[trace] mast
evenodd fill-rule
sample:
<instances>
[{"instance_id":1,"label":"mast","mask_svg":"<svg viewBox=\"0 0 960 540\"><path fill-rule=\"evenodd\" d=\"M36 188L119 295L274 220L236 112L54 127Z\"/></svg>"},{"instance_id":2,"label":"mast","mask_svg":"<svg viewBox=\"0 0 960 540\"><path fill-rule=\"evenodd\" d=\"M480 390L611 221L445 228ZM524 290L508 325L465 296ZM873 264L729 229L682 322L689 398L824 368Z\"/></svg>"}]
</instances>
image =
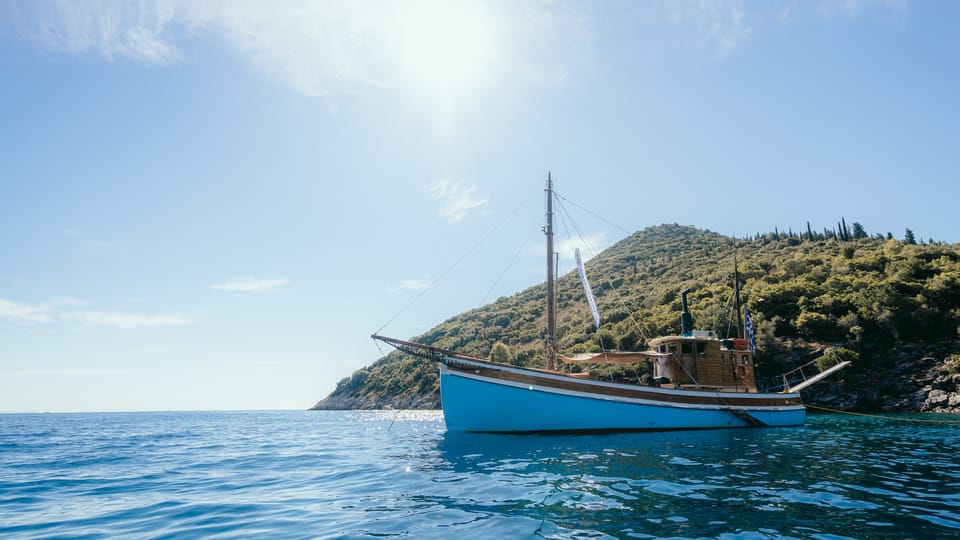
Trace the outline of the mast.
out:
<instances>
[{"instance_id":1,"label":"mast","mask_svg":"<svg viewBox=\"0 0 960 540\"><path fill-rule=\"evenodd\" d=\"M737 261L736 254L734 254L734 269L735 291L735 310L737 314L737 338L743 338L744 336L742 331L743 325L741 310L740 285Z\"/></svg>"},{"instance_id":2,"label":"mast","mask_svg":"<svg viewBox=\"0 0 960 540\"><path fill-rule=\"evenodd\" d=\"M556 285L554 273L554 248L553 243L554 239L553 226L553 198L552 181L550 171L548 174L546 191L547 201L547 222L544 228L547 245L547 280L546 284L547 320L546 346L547 352L547 368L551 370L556 369L557 346L556 341Z\"/></svg>"}]
</instances>

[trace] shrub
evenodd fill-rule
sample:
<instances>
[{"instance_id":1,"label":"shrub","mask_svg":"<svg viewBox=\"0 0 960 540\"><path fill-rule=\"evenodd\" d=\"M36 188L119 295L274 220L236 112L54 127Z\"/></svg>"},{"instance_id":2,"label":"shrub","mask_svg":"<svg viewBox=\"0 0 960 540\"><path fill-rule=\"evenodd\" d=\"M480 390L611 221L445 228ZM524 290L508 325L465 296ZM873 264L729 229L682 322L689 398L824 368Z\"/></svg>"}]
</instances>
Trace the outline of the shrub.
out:
<instances>
[{"instance_id":1,"label":"shrub","mask_svg":"<svg viewBox=\"0 0 960 540\"><path fill-rule=\"evenodd\" d=\"M817 360L818 368L822 371L842 362L847 361L855 363L859 360L859 355L854 351L841 347L837 347L826 350L826 353Z\"/></svg>"},{"instance_id":2,"label":"shrub","mask_svg":"<svg viewBox=\"0 0 960 540\"><path fill-rule=\"evenodd\" d=\"M513 356L510 350L509 346L500 341L496 341L492 346L490 354L490 360L494 362L507 364L511 362Z\"/></svg>"}]
</instances>

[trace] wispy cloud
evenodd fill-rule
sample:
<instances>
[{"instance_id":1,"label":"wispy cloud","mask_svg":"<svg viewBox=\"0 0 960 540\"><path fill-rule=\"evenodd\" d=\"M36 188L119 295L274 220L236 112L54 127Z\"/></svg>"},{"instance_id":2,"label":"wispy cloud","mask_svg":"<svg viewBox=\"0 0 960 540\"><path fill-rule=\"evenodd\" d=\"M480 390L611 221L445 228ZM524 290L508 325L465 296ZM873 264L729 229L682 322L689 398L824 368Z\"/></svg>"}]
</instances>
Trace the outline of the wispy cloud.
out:
<instances>
[{"instance_id":1,"label":"wispy cloud","mask_svg":"<svg viewBox=\"0 0 960 540\"><path fill-rule=\"evenodd\" d=\"M472 211L487 203L487 197L477 195L474 187L448 179L441 179L426 186L427 191L436 199L440 201L439 214L450 224L461 221Z\"/></svg>"},{"instance_id":2,"label":"wispy cloud","mask_svg":"<svg viewBox=\"0 0 960 540\"><path fill-rule=\"evenodd\" d=\"M680 26L689 26L700 41L710 44L721 57L749 39L752 31L752 26L743 0L698 0L696 1L667 1L662 3L663 15L668 22Z\"/></svg>"},{"instance_id":3,"label":"wispy cloud","mask_svg":"<svg viewBox=\"0 0 960 540\"><path fill-rule=\"evenodd\" d=\"M70 310L85 305L81 301L68 297L59 297L40 304L24 304L0 298L0 320L21 324L47 324L59 321L77 323L89 326L105 326L124 329L164 326L179 326L193 323L192 317L183 314L171 313L148 314L142 313Z\"/></svg>"},{"instance_id":4,"label":"wispy cloud","mask_svg":"<svg viewBox=\"0 0 960 540\"><path fill-rule=\"evenodd\" d=\"M311 0L277 0L270 2L231 0L163 0L132 2L124 0L37 0L0 6L0 32L5 30L47 51L94 56L110 61L125 59L153 65L173 64L187 55L177 44L199 35L213 36L268 76L306 95L348 94L364 88L386 88L401 84L406 57L414 45L441 29L464 40L481 32L497 45L494 49L462 58L451 58L446 67L482 63L476 68L498 80L509 77L514 85L523 77L534 84L566 72L565 65L589 44L588 16L577 6L567 3L460 1L454 10L444 0L409 0L402 2L318 2ZM449 55L451 43L432 43L423 53L429 56Z\"/></svg>"},{"instance_id":5,"label":"wispy cloud","mask_svg":"<svg viewBox=\"0 0 960 540\"><path fill-rule=\"evenodd\" d=\"M580 66L590 66L597 15L608 12L621 19L627 10L599 9L600 4L569 2L533 2L460 0L453 10L445 0L367 1L318 2L313 0L277 0L269 2L234 0L38 0L0 3L0 30L45 51L99 57L111 62L121 59L152 65L165 65L181 61L189 52L182 44L199 36L218 41L268 77L302 94L324 96L401 87L410 75L429 77L418 88L445 82L477 83L457 71L473 65L495 86L552 85L563 81ZM634 4L633 10L649 28L669 28L665 34L706 44L722 57L749 41L757 29L777 26L800 11L815 12L828 19L840 13L852 19L867 13L889 13L900 20L910 7L905 0L823 0L819 2L746 2L742 0L656 0ZM478 45L455 50L448 36L457 36L458 45Z\"/></svg>"},{"instance_id":6,"label":"wispy cloud","mask_svg":"<svg viewBox=\"0 0 960 540\"><path fill-rule=\"evenodd\" d=\"M238 277L219 284L211 285L210 289L235 292L264 294L270 292L289 283L289 280L282 278L270 278L262 279L246 277Z\"/></svg>"},{"instance_id":7,"label":"wispy cloud","mask_svg":"<svg viewBox=\"0 0 960 540\"><path fill-rule=\"evenodd\" d=\"M168 354L178 351L174 348L164 347L166 348L153 348L137 349L121 351L107 351L103 353L103 357L115 357L122 356L143 355Z\"/></svg>"},{"instance_id":8,"label":"wispy cloud","mask_svg":"<svg viewBox=\"0 0 960 540\"><path fill-rule=\"evenodd\" d=\"M57 376L90 376L113 375L126 373L125 371L113 369L94 369L72 368L51 368L47 369L36 369L14 370L3 372L8 375L15 376L36 376L40 377Z\"/></svg>"},{"instance_id":9,"label":"wispy cloud","mask_svg":"<svg viewBox=\"0 0 960 540\"><path fill-rule=\"evenodd\" d=\"M561 241L558 245L557 250L561 258L572 261L575 257L575 249L580 248L582 260L585 262L607 247L606 232L600 232L588 234L583 238L573 238Z\"/></svg>"},{"instance_id":10,"label":"wispy cloud","mask_svg":"<svg viewBox=\"0 0 960 540\"><path fill-rule=\"evenodd\" d=\"M824 17L831 18L838 13L840 13L851 19L858 17L866 13L873 12L885 12L890 13L898 17L906 14L908 7L908 2L905 0L824 0L820 3L818 11Z\"/></svg>"},{"instance_id":11,"label":"wispy cloud","mask_svg":"<svg viewBox=\"0 0 960 540\"><path fill-rule=\"evenodd\" d=\"M75 322L88 326L101 326L125 329L178 326L188 325L194 322L192 318L183 314L171 313L148 314L140 313L91 311L77 311L61 314L60 318L66 321Z\"/></svg>"},{"instance_id":12,"label":"wispy cloud","mask_svg":"<svg viewBox=\"0 0 960 540\"><path fill-rule=\"evenodd\" d=\"M112 247L109 242L99 239L93 238L81 232L79 229L71 228L63 231L63 234L71 239L78 249L85 254L90 255Z\"/></svg>"},{"instance_id":13,"label":"wispy cloud","mask_svg":"<svg viewBox=\"0 0 960 540\"><path fill-rule=\"evenodd\" d=\"M17 21L35 45L54 51L76 54L95 53L111 61L116 57L124 57L148 64L166 64L176 60L181 56L170 42L170 27L177 13L177 3L163 0L133 3L120 0L91 0L85 1L57 0L41 1L21 5Z\"/></svg>"},{"instance_id":14,"label":"wispy cloud","mask_svg":"<svg viewBox=\"0 0 960 540\"><path fill-rule=\"evenodd\" d=\"M750 38L752 27L747 18L747 13L742 1L701 0L702 11L697 21L698 28L704 40L716 43L721 53L725 54Z\"/></svg>"},{"instance_id":15,"label":"wispy cloud","mask_svg":"<svg viewBox=\"0 0 960 540\"><path fill-rule=\"evenodd\" d=\"M388 292L413 291L419 291L428 288L430 284L428 278L411 278L402 280L398 284L392 285L388 285L385 287Z\"/></svg>"},{"instance_id":16,"label":"wispy cloud","mask_svg":"<svg viewBox=\"0 0 960 540\"><path fill-rule=\"evenodd\" d=\"M816 2L789 0L762 2L747 2L743 0L661 0L650 2L642 2L634 5L635 24L653 29L668 28L666 35L655 31L649 33L657 37L658 43L649 44L658 47L672 38L702 46L717 57L724 57L749 43L755 34L763 34L766 29L781 27L790 21L800 19L810 19L815 22L832 19L839 15L852 20L875 14L888 14L895 23L902 24L909 7L905 0L823 0Z\"/></svg>"},{"instance_id":17,"label":"wispy cloud","mask_svg":"<svg viewBox=\"0 0 960 540\"><path fill-rule=\"evenodd\" d=\"M13 301L0 298L0 320L6 320L18 323L47 323L52 321L54 317L53 311L51 305L31 305L18 303Z\"/></svg>"}]
</instances>

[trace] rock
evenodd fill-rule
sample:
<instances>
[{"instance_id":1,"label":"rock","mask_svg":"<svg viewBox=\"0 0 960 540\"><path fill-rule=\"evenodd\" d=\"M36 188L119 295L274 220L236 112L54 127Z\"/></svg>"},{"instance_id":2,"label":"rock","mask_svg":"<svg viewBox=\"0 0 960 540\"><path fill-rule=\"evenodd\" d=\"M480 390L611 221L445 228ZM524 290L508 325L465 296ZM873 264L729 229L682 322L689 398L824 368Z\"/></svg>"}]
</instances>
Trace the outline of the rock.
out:
<instances>
[{"instance_id":1,"label":"rock","mask_svg":"<svg viewBox=\"0 0 960 540\"><path fill-rule=\"evenodd\" d=\"M948 406L952 409L960 408L960 393L954 393L949 396Z\"/></svg>"},{"instance_id":2,"label":"rock","mask_svg":"<svg viewBox=\"0 0 960 540\"><path fill-rule=\"evenodd\" d=\"M960 393L950 393L940 389L932 389L929 393L920 410L923 412L960 412Z\"/></svg>"},{"instance_id":3,"label":"rock","mask_svg":"<svg viewBox=\"0 0 960 540\"><path fill-rule=\"evenodd\" d=\"M928 385L914 391L910 396L909 401L909 405L906 410L913 411L919 411L923 410L923 406L929 394L931 387Z\"/></svg>"}]
</instances>

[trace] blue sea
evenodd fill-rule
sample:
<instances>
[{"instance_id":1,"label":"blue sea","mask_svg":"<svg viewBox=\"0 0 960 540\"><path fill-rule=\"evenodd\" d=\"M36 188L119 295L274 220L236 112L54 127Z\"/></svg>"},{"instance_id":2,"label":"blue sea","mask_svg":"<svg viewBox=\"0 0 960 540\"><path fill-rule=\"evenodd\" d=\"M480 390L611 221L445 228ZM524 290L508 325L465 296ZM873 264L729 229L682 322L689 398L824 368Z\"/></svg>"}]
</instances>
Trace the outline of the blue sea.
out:
<instances>
[{"instance_id":1,"label":"blue sea","mask_svg":"<svg viewBox=\"0 0 960 540\"><path fill-rule=\"evenodd\" d=\"M959 420L956 416L900 416L893 420L845 415L810 415L804 427L595 435L486 435L446 433L440 412L205 412L0 415L0 538L702 538L757 539L776 538L960 538L960 424L918 422L914 419Z\"/></svg>"}]
</instances>

